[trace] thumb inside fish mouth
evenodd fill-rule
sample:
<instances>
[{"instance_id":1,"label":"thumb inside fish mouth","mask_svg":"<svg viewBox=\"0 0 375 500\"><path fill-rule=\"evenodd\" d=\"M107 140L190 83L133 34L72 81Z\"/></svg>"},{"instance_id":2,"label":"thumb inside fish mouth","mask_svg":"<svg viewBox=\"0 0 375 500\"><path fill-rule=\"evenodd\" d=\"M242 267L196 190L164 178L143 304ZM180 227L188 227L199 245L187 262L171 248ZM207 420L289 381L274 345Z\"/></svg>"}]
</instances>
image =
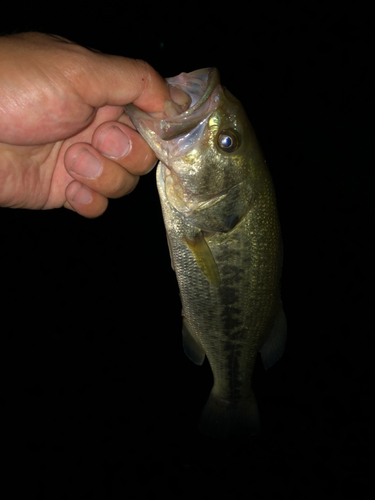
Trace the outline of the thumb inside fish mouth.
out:
<instances>
[{"instance_id":1,"label":"thumb inside fish mouth","mask_svg":"<svg viewBox=\"0 0 375 500\"><path fill-rule=\"evenodd\" d=\"M190 96L185 92L183 90L172 85L168 85L171 97L171 100L165 99L163 103L164 109L161 111L147 113L154 118L159 119L173 118L181 114L185 111L190 107L192 101Z\"/></svg>"},{"instance_id":2,"label":"thumb inside fish mouth","mask_svg":"<svg viewBox=\"0 0 375 500\"><path fill-rule=\"evenodd\" d=\"M164 109L160 111L147 113L149 116L158 120L163 120L169 118L173 118L183 113L183 111L179 105L173 101L172 100L164 99L163 103Z\"/></svg>"},{"instance_id":3,"label":"thumb inside fish mouth","mask_svg":"<svg viewBox=\"0 0 375 500\"><path fill-rule=\"evenodd\" d=\"M207 68L190 73L181 73L181 75L166 80L169 87L171 99L165 99L163 102L163 110L156 112L147 113L139 109L133 104L126 105L125 108L133 123L137 129L143 128L144 133L148 129L153 131L160 139L165 141L172 140L193 130L206 116L213 107L217 107L218 99L218 95L214 93L214 89L220 86L220 81L219 74L216 68ZM209 99L213 95L213 102Z\"/></svg>"},{"instance_id":4,"label":"thumb inside fish mouth","mask_svg":"<svg viewBox=\"0 0 375 500\"><path fill-rule=\"evenodd\" d=\"M183 113L184 110L176 103L173 101L165 99L163 103L164 107L164 118L171 118L179 115Z\"/></svg>"},{"instance_id":5,"label":"thumb inside fish mouth","mask_svg":"<svg viewBox=\"0 0 375 500\"><path fill-rule=\"evenodd\" d=\"M168 85L172 101L178 105L182 112L186 111L190 106L192 101L191 96L183 90L171 84Z\"/></svg>"}]
</instances>

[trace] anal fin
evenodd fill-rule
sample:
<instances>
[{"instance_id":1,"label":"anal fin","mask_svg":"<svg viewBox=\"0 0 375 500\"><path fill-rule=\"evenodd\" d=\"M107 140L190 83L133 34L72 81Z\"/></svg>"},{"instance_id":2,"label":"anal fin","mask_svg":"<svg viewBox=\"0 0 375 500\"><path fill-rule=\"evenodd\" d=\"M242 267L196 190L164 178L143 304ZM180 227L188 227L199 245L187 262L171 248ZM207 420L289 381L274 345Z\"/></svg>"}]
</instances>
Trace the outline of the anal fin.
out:
<instances>
[{"instance_id":1,"label":"anal fin","mask_svg":"<svg viewBox=\"0 0 375 500\"><path fill-rule=\"evenodd\" d=\"M287 335L287 326L285 314L281 305L280 308L276 316L273 328L269 336L265 342L260 350L262 360L265 370L271 367L282 357L285 347Z\"/></svg>"}]
</instances>

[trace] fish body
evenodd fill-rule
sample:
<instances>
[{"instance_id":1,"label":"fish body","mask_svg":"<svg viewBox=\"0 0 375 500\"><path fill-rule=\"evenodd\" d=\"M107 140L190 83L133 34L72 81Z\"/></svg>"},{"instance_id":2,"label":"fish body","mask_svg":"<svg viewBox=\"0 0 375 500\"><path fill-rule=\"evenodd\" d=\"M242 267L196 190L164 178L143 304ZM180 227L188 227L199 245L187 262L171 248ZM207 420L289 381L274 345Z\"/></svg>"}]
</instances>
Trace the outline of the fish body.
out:
<instances>
[{"instance_id":1,"label":"fish body","mask_svg":"<svg viewBox=\"0 0 375 500\"><path fill-rule=\"evenodd\" d=\"M280 284L282 261L282 242L273 183L253 130L240 102L220 84L218 70L210 68L180 75L166 81L186 91L192 100L189 108L174 116L155 117L145 114L133 105L127 106L127 111L136 127L153 149L160 160L157 170L157 183L173 268L177 277L183 309L183 342L185 353L195 364L202 364L206 355L213 373L214 385L201 417L200 428L204 433L217 438L252 435L259 433L259 416L256 402L251 386L251 380L257 354L260 350L265 368L272 366L283 353L286 337L286 323L280 296Z\"/></svg>"}]
</instances>

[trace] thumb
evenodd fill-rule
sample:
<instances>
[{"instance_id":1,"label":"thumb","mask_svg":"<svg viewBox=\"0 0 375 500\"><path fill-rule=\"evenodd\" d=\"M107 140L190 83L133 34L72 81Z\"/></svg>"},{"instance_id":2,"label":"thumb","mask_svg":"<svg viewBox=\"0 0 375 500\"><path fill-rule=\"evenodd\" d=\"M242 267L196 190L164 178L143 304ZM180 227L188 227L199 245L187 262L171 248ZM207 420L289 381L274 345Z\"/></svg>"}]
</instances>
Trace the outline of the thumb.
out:
<instances>
[{"instance_id":1,"label":"thumb","mask_svg":"<svg viewBox=\"0 0 375 500\"><path fill-rule=\"evenodd\" d=\"M87 78L78 77L75 83L76 90L87 103L94 107L100 107L106 105L122 106L133 102L140 108L147 112L155 112L163 110L163 103L165 99L171 100L169 88L166 82L154 68L146 62L141 60L103 54L95 52L90 52L90 56L86 60L86 64L81 65L82 71L87 72Z\"/></svg>"}]
</instances>

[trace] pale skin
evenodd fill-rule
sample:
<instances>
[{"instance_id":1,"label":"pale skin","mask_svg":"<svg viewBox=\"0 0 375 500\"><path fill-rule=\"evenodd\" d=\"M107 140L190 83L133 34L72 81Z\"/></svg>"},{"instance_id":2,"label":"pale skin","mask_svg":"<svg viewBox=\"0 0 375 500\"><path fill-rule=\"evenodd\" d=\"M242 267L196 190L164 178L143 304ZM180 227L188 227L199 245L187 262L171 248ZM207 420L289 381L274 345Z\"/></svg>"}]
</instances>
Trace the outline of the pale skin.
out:
<instances>
[{"instance_id":1,"label":"pale skin","mask_svg":"<svg viewBox=\"0 0 375 500\"><path fill-rule=\"evenodd\" d=\"M140 176L149 172L156 163L156 156L134 128L124 111L124 105L133 102L146 112L159 112L164 109L164 100L174 100L184 109L186 94L168 87L163 78L149 65L143 61L108 55L86 49L59 37L34 32L0 37L0 207L36 209L68 208L87 218L99 217L107 208L109 198L118 198L132 191L136 186Z\"/></svg>"}]
</instances>

